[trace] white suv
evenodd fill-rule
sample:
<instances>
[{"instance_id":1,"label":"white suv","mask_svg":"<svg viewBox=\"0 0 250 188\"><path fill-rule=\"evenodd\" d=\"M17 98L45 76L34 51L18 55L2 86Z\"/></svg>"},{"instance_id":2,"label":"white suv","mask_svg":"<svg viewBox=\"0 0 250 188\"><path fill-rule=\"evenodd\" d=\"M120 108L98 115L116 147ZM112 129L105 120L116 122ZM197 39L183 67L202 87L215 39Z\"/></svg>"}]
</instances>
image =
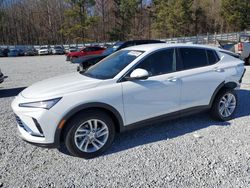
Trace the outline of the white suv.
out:
<instances>
[{"instance_id":1,"label":"white suv","mask_svg":"<svg viewBox=\"0 0 250 188\"><path fill-rule=\"evenodd\" d=\"M227 121L233 117L237 104L237 97L234 89L238 88L244 73L244 62L231 56L229 52L220 49L197 45L173 44L152 44L129 47L119 51L107 57L83 73L73 73L41 81L29 87L20 93L11 104L17 120L19 130L23 139L36 145L50 147L58 147L64 143L71 154L85 158L91 158L99 155L110 146L116 133L152 123L152 122L185 115L210 109L212 117L222 121Z\"/></svg>"}]
</instances>

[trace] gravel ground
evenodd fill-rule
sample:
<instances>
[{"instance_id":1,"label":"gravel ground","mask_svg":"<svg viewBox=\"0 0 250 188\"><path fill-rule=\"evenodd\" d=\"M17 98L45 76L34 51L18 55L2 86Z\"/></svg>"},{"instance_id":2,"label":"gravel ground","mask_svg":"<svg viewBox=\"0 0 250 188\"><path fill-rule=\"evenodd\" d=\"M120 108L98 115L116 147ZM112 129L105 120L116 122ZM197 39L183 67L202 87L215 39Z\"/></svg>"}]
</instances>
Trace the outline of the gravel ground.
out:
<instances>
[{"instance_id":1,"label":"gravel ground","mask_svg":"<svg viewBox=\"0 0 250 188\"><path fill-rule=\"evenodd\" d=\"M199 114L189 117L174 120L118 135L113 145L104 155L94 159L86 160L70 156L63 150L38 148L22 141L16 131L16 125L10 105L13 98L19 91L33 83L46 78L61 74L75 71L77 66L64 62L64 56L45 56L41 57L0 58L0 66L4 74L9 77L0 86L0 187L250 187L250 67L247 67L247 71L241 88L238 92L240 105L235 119L224 123L212 121L207 113Z\"/></svg>"}]
</instances>

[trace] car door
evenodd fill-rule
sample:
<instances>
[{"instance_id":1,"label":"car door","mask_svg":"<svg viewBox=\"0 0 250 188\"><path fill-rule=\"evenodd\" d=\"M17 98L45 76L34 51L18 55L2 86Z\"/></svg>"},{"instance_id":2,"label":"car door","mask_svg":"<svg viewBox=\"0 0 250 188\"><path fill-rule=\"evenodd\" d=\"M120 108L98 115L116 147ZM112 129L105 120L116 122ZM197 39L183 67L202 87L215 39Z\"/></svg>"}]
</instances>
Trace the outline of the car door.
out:
<instances>
[{"instance_id":1,"label":"car door","mask_svg":"<svg viewBox=\"0 0 250 188\"><path fill-rule=\"evenodd\" d=\"M175 78L176 70L176 56L175 49L165 49L153 53L149 55L133 68L133 70L140 68L147 70L150 74L149 78L145 80L141 80L127 81L122 82L123 97L125 118L126 125L138 122L144 120L163 115L173 112L177 111L179 107L180 97L180 84L179 79ZM127 74L128 76L132 71L132 70Z\"/></svg>"},{"instance_id":2,"label":"car door","mask_svg":"<svg viewBox=\"0 0 250 188\"><path fill-rule=\"evenodd\" d=\"M217 87L225 80L224 71L220 66L218 62L219 60L218 56L214 50L203 49L203 48L186 47L184 48L179 48L178 50L179 56L178 61L182 61L182 69L181 74L179 78L181 82L181 101L180 103L181 109L185 109L195 107L208 105L213 94Z\"/></svg>"}]
</instances>

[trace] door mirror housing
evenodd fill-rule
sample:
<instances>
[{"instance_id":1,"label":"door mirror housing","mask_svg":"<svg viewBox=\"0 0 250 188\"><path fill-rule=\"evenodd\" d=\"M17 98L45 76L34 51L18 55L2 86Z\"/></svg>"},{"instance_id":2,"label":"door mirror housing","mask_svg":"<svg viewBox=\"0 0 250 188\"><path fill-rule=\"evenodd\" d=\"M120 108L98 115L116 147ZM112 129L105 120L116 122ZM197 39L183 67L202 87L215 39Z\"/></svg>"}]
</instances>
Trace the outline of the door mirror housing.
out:
<instances>
[{"instance_id":1,"label":"door mirror housing","mask_svg":"<svg viewBox=\"0 0 250 188\"><path fill-rule=\"evenodd\" d=\"M133 70L131 74L130 73L130 77L128 77L125 79L131 81L134 80L146 80L149 76L149 74L147 70L139 68L138 68L134 70Z\"/></svg>"}]
</instances>

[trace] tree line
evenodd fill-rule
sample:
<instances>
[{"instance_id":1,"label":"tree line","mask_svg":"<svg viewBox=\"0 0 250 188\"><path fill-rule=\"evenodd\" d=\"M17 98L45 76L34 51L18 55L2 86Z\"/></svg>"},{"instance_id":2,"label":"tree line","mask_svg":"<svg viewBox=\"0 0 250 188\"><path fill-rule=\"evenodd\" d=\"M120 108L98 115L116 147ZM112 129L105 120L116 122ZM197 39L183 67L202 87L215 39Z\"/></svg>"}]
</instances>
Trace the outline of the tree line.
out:
<instances>
[{"instance_id":1,"label":"tree line","mask_svg":"<svg viewBox=\"0 0 250 188\"><path fill-rule=\"evenodd\" d=\"M219 33L241 31L246 29L250 29L250 0L0 0L0 44L63 44L89 42L99 42L135 39L145 39L175 37L217 32Z\"/></svg>"}]
</instances>

